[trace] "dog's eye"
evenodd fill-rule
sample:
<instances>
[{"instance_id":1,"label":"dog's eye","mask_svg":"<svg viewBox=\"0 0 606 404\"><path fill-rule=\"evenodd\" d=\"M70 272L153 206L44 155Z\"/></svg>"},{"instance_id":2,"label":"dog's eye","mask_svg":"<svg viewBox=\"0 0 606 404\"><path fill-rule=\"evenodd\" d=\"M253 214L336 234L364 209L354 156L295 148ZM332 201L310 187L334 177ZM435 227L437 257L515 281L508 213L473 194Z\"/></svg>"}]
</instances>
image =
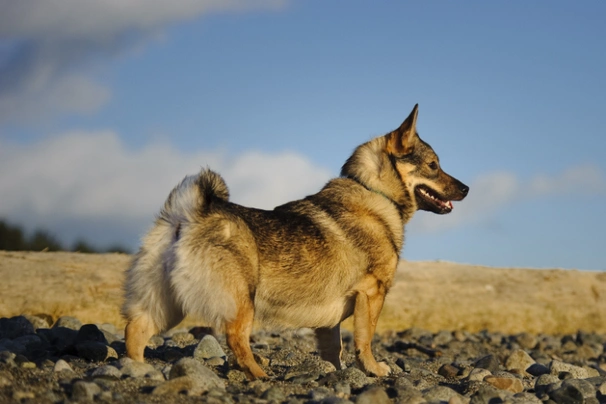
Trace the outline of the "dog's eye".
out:
<instances>
[{"instance_id":1,"label":"dog's eye","mask_svg":"<svg viewBox=\"0 0 606 404\"><path fill-rule=\"evenodd\" d=\"M433 170L436 170L438 167L437 163L435 161L431 161L433 162L429 163L429 167Z\"/></svg>"}]
</instances>

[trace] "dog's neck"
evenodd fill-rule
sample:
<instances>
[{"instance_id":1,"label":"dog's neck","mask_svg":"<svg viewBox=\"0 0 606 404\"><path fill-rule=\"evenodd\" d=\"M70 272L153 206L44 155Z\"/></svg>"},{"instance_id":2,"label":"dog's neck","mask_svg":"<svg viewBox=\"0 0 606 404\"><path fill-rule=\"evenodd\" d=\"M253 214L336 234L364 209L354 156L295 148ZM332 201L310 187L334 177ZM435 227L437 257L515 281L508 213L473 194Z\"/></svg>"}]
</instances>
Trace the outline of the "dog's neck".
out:
<instances>
[{"instance_id":1,"label":"dog's neck","mask_svg":"<svg viewBox=\"0 0 606 404\"><path fill-rule=\"evenodd\" d=\"M410 220L416 209L411 199L413 196L409 194L385 150L387 139L383 136L374 139L358 147L342 167L341 176L354 180L369 191L382 196L395 205L402 218L404 224Z\"/></svg>"}]
</instances>

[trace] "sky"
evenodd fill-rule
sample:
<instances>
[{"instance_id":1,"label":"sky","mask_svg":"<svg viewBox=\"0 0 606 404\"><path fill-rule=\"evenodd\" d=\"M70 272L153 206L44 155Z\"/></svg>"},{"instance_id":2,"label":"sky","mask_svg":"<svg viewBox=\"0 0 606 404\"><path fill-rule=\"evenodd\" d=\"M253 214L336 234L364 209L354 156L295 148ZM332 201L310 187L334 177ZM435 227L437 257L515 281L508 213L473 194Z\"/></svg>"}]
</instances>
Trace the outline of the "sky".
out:
<instances>
[{"instance_id":1,"label":"sky","mask_svg":"<svg viewBox=\"0 0 606 404\"><path fill-rule=\"evenodd\" d=\"M494 2L311 0L146 0L83 2L79 0L0 0L0 218L29 230L45 228L66 244L83 239L101 248L120 243L135 251L172 187L185 176L208 166L224 175L234 202L266 209L318 191L330 178L338 176L342 165L357 145L397 128L419 102L418 132L437 152L444 170L470 186L470 194L446 216L419 211L408 225L402 257L408 260L442 260L490 266L606 270L606 23L606 3L600 0L577 2L553 0Z\"/></svg>"}]
</instances>

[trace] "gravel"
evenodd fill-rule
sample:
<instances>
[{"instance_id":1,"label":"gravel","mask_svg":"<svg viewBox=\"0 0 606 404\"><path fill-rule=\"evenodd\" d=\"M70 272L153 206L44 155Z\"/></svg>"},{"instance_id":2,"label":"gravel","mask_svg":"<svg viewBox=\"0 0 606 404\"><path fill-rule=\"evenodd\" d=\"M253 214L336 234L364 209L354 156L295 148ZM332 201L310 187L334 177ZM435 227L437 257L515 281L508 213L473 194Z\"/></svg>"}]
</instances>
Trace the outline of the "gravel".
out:
<instances>
[{"instance_id":1,"label":"gravel","mask_svg":"<svg viewBox=\"0 0 606 404\"><path fill-rule=\"evenodd\" d=\"M377 359L386 361L392 369L392 375L380 378L369 377L357 368L351 332L344 331L343 370L337 370L318 356L312 331L308 330L277 332L259 330L252 335L251 344L256 359L270 376L268 380L249 381L239 369L223 337L216 337L203 327L175 330L153 338L146 350L146 363L139 363L126 358L122 331L110 324L83 324L74 317L62 317L53 323L48 314L0 318L0 403L63 403L88 402L111 403L386 403L546 403L578 403L593 404L606 403L606 336L587 332L558 336L526 333L510 335L485 331L474 333L459 330L434 333L416 328L375 336L373 347Z\"/></svg>"}]
</instances>

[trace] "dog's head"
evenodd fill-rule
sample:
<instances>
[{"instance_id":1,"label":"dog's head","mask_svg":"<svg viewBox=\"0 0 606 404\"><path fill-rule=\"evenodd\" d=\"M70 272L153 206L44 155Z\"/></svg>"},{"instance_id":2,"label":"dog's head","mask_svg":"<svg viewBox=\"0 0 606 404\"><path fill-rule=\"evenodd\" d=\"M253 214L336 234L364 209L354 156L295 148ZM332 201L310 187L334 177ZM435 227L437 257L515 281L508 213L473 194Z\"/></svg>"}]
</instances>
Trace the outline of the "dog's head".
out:
<instances>
[{"instance_id":1,"label":"dog's head","mask_svg":"<svg viewBox=\"0 0 606 404\"><path fill-rule=\"evenodd\" d=\"M386 151L393 165L416 205L416 209L429 211L439 214L445 214L451 212L453 208L451 201L459 201L465 198L470 188L442 170L438 157L431 147L421 139L416 131L416 124L418 112L418 103L399 128L387 134Z\"/></svg>"}]
</instances>

